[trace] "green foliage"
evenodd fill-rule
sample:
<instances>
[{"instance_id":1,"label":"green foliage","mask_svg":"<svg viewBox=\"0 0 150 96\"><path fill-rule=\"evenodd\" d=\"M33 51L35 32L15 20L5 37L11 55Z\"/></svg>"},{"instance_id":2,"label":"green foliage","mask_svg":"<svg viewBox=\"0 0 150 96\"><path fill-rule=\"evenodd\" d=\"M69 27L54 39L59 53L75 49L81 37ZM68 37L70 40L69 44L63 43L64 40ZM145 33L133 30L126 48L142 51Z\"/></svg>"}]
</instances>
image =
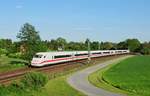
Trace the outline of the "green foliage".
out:
<instances>
[{"instance_id":1,"label":"green foliage","mask_svg":"<svg viewBox=\"0 0 150 96\"><path fill-rule=\"evenodd\" d=\"M115 48L115 44L111 42L101 42L101 46L100 44L101 48L101 49L106 50L116 49Z\"/></svg>"},{"instance_id":2,"label":"green foliage","mask_svg":"<svg viewBox=\"0 0 150 96\"><path fill-rule=\"evenodd\" d=\"M24 86L36 89L36 88L40 88L44 86L48 81L48 77L44 74L37 72L30 72L28 73L27 73L21 81L24 85Z\"/></svg>"},{"instance_id":3,"label":"green foliage","mask_svg":"<svg viewBox=\"0 0 150 96\"><path fill-rule=\"evenodd\" d=\"M99 42L95 41L94 40L91 44L91 50L99 50L100 49L100 45Z\"/></svg>"},{"instance_id":4,"label":"green foliage","mask_svg":"<svg viewBox=\"0 0 150 96\"><path fill-rule=\"evenodd\" d=\"M6 56L1 56L0 59L0 72L4 72L11 71L16 69L25 67L25 65L27 62L27 61L20 59L10 58Z\"/></svg>"},{"instance_id":5,"label":"green foliage","mask_svg":"<svg viewBox=\"0 0 150 96\"><path fill-rule=\"evenodd\" d=\"M142 45L141 49L141 53L145 55L150 55L150 42L148 43L149 42L144 42Z\"/></svg>"},{"instance_id":6,"label":"green foliage","mask_svg":"<svg viewBox=\"0 0 150 96\"><path fill-rule=\"evenodd\" d=\"M11 53L7 56L10 58L22 58L22 54L18 52L19 53Z\"/></svg>"},{"instance_id":7,"label":"green foliage","mask_svg":"<svg viewBox=\"0 0 150 96\"><path fill-rule=\"evenodd\" d=\"M144 47L141 51L141 53L145 55L149 55L150 53L150 48L148 48Z\"/></svg>"},{"instance_id":8,"label":"green foliage","mask_svg":"<svg viewBox=\"0 0 150 96\"><path fill-rule=\"evenodd\" d=\"M137 94L141 96L150 96L150 83L149 85L150 79L150 70L149 72L150 64L150 56L136 56L134 57L133 57L123 61L116 65L111 68L105 72L104 71L103 78L103 79L109 83L110 84L116 87L133 93Z\"/></svg>"},{"instance_id":9,"label":"green foliage","mask_svg":"<svg viewBox=\"0 0 150 96\"><path fill-rule=\"evenodd\" d=\"M10 39L0 39L0 48L5 49L3 50L7 50L7 53L5 53L6 55L12 52L12 50L11 50L13 46L12 40Z\"/></svg>"},{"instance_id":10,"label":"green foliage","mask_svg":"<svg viewBox=\"0 0 150 96\"><path fill-rule=\"evenodd\" d=\"M41 73L35 72L29 72L31 73L27 73L24 78L20 81L15 81L11 83L12 84L6 86L2 85L0 85L0 96L36 96L38 95L32 94L33 92L41 94L40 93L40 91L45 85L48 81L48 79L46 75ZM38 96L41 96L39 94Z\"/></svg>"},{"instance_id":11,"label":"green foliage","mask_svg":"<svg viewBox=\"0 0 150 96\"><path fill-rule=\"evenodd\" d=\"M126 42L124 41L121 42L117 44L117 49L128 49L128 46Z\"/></svg>"},{"instance_id":12,"label":"green foliage","mask_svg":"<svg viewBox=\"0 0 150 96\"><path fill-rule=\"evenodd\" d=\"M44 48L42 42L38 33L39 33L39 32L35 30L34 26L30 25L29 23L25 23L21 29L19 34L17 35L17 39L18 37L21 41L23 46L23 49L26 50L22 53L24 53L23 57L24 55L24 58L30 61L35 53L38 52L42 51L46 51L45 48L45 46Z\"/></svg>"},{"instance_id":13,"label":"green foliage","mask_svg":"<svg viewBox=\"0 0 150 96\"><path fill-rule=\"evenodd\" d=\"M82 42L72 42L68 43L66 50L87 50L87 46L84 46L86 45Z\"/></svg>"},{"instance_id":14,"label":"green foliage","mask_svg":"<svg viewBox=\"0 0 150 96\"><path fill-rule=\"evenodd\" d=\"M131 52L137 52L140 48L141 45L139 40L137 39L127 39L126 42L128 47Z\"/></svg>"},{"instance_id":15,"label":"green foliage","mask_svg":"<svg viewBox=\"0 0 150 96\"><path fill-rule=\"evenodd\" d=\"M58 46L59 49L60 47L63 51L65 48L66 43L67 44L66 40L63 38L59 37L58 39L57 37L57 41L56 39Z\"/></svg>"},{"instance_id":16,"label":"green foliage","mask_svg":"<svg viewBox=\"0 0 150 96\"><path fill-rule=\"evenodd\" d=\"M0 56L4 54L8 54L8 51L5 49L0 48Z\"/></svg>"}]
</instances>

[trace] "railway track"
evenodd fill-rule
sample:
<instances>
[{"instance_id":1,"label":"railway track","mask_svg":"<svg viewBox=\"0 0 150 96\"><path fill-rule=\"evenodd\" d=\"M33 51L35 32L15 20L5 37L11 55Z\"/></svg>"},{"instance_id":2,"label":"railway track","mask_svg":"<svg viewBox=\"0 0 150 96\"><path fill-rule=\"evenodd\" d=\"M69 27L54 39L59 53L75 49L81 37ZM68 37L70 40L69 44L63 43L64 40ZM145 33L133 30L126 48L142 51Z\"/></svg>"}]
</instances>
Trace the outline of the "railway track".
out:
<instances>
[{"instance_id":1,"label":"railway track","mask_svg":"<svg viewBox=\"0 0 150 96\"><path fill-rule=\"evenodd\" d=\"M36 71L41 72L47 73L52 72L52 73L62 71L65 69L81 65L81 63L82 63L86 60L81 60L77 62L68 62L60 64L50 65L52 66L47 66L39 68L29 67L18 69L10 72L0 73L0 84L8 84L13 80L19 79L20 78L25 74L28 72Z\"/></svg>"}]
</instances>

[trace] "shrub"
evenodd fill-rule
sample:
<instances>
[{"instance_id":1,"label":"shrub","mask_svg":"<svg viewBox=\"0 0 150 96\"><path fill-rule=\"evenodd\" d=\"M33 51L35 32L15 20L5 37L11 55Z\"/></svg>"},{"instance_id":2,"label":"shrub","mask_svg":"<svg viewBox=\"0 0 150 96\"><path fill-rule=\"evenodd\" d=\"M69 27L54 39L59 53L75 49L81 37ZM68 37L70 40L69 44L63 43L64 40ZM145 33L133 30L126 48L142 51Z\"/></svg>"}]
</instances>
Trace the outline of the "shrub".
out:
<instances>
[{"instance_id":1,"label":"shrub","mask_svg":"<svg viewBox=\"0 0 150 96\"><path fill-rule=\"evenodd\" d=\"M9 93L8 88L3 85L0 85L0 96L7 96L5 95Z\"/></svg>"},{"instance_id":2,"label":"shrub","mask_svg":"<svg viewBox=\"0 0 150 96\"><path fill-rule=\"evenodd\" d=\"M146 55L150 55L150 49L148 48L143 48L141 51L142 54Z\"/></svg>"},{"instance_id":3,"label":"shrub","mask_svg":"<svg viewBox=\"0 0 150 96\"><path fill-rule=\"evenodd\" d=\"M0 48L0 56L4 54L6 54L4 55L8 54L8 51L5 49Z\"/></svg>"},{"instance_id":4,"label":"shrub","mask_svg":"<svg viewBox=\"0 0 150 96\"><path fill-rule=\"evenodd\" d=\"M36 72L31 72L27 73L21 81L24 85L24 86L36 89L39 88L43 87L48 81L48 76L42 73Z\"/></svg>"},{"instance_id":5,"label":"shrub","mask_svg":"<svg viewBox=\"0 0 150 96\"><path fill-rule=\"evenodd\" d=\"M11 53L7 55L9 56L7 57L14 58L22 58L22 54L20 53Z\"/></svg>"}]
</instances>

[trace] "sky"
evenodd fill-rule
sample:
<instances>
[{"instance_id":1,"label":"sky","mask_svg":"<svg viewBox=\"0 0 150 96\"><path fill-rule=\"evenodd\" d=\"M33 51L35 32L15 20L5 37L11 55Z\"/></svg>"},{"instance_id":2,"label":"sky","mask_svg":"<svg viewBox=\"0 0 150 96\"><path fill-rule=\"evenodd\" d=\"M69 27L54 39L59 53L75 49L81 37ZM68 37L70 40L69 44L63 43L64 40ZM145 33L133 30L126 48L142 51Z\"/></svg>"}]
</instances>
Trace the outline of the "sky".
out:
<instances>
[{"instance_id":1,"label":"sky","mask_svg":"<svg viewBox=\"0 0 150 96\"><path fill-rule=\"evenodd\" d=\"M43 41L44 40L48 40L55 39L59 37L63 37L69 41L85 41L86 38L88 38L92 41L104 41L119 42L124 40L128 38L137 38L142 42L146 41L150 41L150 0L0 0L0 38L9 38L15 41L18 40L16 36L20 29L23 24L27 22L33 25L39 33Z\"/></svg>"}]
</instances>

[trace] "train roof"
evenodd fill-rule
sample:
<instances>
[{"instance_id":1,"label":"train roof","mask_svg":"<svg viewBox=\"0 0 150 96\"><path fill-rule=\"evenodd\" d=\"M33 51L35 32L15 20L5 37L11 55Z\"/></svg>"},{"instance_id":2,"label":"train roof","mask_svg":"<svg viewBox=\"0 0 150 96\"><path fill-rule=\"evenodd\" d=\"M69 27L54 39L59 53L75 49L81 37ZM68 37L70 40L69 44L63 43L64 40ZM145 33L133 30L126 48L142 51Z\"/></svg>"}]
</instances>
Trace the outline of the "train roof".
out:
<instances>
[{"instance_id":1,"label":"train roof","mask_svg":"<svg viewBox=\"0 0 150 96\"><path fill-rule=\"evenodd\" d=\"M59 51L61 52L57 51L59 52L56 51L54 52L39 52L36 54L41 54L46 55L47 54L58 55L62 55L67 54L65 55L70 54L74 54L83 53L87 53L87 51Z\"/></svg>"},{"instance_id":2,"label":"train roof","mask_svg":"<svg viewBox=\"0 0 150 96\"><path fill-rule=\"evenodd\" d=\"M46 55L47 54L58 55L62 55L67 54L65 55L70 54L76 54L87 53L89 51L53 51L49 52L39 52L36 54L41 54ZM91 51L91 53L96 52L102 52L115 51L125 51L125 50L94 50L96 51ZM126 50L126 52L127 51L129 50Z\"/></svg>"}]
</instances>

